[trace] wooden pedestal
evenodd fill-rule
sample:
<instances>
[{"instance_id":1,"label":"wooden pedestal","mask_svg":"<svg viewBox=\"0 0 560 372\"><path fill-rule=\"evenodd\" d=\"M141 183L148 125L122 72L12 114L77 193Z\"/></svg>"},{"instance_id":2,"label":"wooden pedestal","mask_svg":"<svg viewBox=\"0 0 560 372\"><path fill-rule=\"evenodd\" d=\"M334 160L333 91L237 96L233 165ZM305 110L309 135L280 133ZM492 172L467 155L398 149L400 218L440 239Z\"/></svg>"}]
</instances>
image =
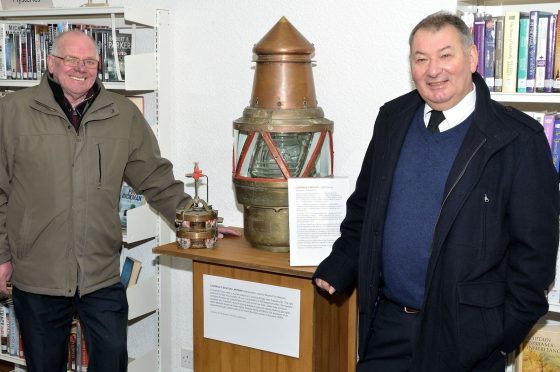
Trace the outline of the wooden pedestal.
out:
<instances>
[{"instance_id":1,"label":"wooden pedestal","mask_svg":"<svg viewBox=\"0 0 560 372\"><path fill-rule=\"evenodd\" d=\"M289 267L289 253L274 253L252 248L247 240L242 237L227 237L220 240L215 249L180 249L173 243L154 248L155 253L193 259L194 311L194 354L195 372L349 372L355 372L356 346L357 298L355 291L349 296L330 296L317 289L312 283L311 277L316 267ZM205 274L297 289L301 291L300 348L299 358L295 358L210 339L204 338L203 319L203 274Z\"/></svg>"}]
</instances>

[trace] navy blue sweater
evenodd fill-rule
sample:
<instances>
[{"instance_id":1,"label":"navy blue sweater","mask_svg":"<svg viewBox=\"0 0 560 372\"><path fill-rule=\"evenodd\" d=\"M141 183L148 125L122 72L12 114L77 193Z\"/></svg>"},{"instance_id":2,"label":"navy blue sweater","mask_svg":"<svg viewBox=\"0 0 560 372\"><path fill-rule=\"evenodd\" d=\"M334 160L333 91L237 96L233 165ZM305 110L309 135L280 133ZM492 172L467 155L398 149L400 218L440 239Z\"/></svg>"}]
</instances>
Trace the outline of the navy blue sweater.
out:
<instances>
[{"instance_id":1,"label":"navy blue sweater","mask_svg":"<svg viewBox=\"0 0 560 372\"><path fill-rule=\"evenodd\" d=\"M384 232L382 259L384 286L383 292L386 297L400 304L420 309L423 302L425 280L435 224L442 203L444 190L449 171L473 117L472 113L462 124L440 133L432 133L426 129L423 119L423 106L417 111L411 124L401 150L393 181Z\"/></svg>"}]
</instances>

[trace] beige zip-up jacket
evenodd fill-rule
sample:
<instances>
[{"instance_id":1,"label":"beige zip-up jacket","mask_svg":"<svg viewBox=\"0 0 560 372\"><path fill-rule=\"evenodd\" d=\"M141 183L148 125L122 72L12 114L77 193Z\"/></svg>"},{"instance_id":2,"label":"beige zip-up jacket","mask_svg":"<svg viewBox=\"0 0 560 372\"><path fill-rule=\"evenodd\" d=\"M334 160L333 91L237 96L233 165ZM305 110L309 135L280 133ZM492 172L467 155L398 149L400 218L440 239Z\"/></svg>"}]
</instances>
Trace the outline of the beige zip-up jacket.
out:
<instances>
[{"instance_id":1,"label":"beige zip-up jacket","mask_svg":"<svg viewBox=\"0 0 560 372\"><path fill-rule=\"evenodd\" d=\"M122 241L122 236L118 212L119 197L123 179L146 197L149 203L168 221L174 221L176 208L184 206L189 200L182 183L174 179L171 162L161 157L156 138L140 111L125 97L108 91L103 88L84 116L78 134L56 101L45 75L38 86L11 93L0 100L0 263L12 260L13 269L12 284L22 290L39 294L73 296L77 291L82 295L119 282L119 257Z\"/></svg>"}]
</instances>

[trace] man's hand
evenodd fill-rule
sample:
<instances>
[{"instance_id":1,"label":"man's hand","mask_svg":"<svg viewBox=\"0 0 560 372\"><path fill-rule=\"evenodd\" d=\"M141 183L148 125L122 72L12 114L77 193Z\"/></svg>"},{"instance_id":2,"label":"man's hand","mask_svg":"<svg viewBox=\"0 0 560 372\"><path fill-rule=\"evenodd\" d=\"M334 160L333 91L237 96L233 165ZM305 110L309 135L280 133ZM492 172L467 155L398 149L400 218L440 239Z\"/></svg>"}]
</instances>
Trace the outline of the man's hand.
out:
<instances>
[{"instance_id":1,"label":"man's hand","mask_svg":"<svg viewBox=\"0 0 560 372\"><path fill-rule=\"evenodd\" d=\"M0 293L8 295L7 283L11 278L13 270L12 264L10 260L1 264L0 265Z\"/></svg>"},{"instance_id":2,"label":"man's hand","mask_svg":"<svg viewBox=\"0 0 560 372\"><path fill-rule=\"evenodd\" d=\"M241 236L241 233L236 229L231 227L223 226L218 226L218 237L223 239L224 235L238 236Z\"/></svg>"},{"instance_id":3,"label":"man's hand","mask_svg":"<svg viewBox=\"0 0 560 372\"><path fill-rule=\"evenodd\" d=\"M336 289L327 282L324 280L319 278L315 278L315 284L321 289L327 292L332 295L333 294L336 292Z\"/></svg>"}]
</instances>

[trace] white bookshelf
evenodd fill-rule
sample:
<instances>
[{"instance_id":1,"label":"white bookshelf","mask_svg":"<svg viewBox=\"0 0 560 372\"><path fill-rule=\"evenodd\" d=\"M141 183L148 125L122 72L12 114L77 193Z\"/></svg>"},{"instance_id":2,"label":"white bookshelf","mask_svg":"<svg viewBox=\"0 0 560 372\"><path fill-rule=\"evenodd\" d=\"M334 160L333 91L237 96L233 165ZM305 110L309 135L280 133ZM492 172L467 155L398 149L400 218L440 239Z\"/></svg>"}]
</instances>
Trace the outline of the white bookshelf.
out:
<instances>
[{"instance_id":1,"label":"white bookshelf","mask_svg":"<svg viewBox=\"0 0 560 372\"><path fill-rule=\"evenodd\" d=\"M119 7L102 7L33 9L0 11L0 22L10 22L40 24L63 22L78 23L112 27L132 33L132 54L125 57L125 81L103 83L106 89L120 92L129 95L143 94L147 92L153 96L152 117L146 118L159 138L164 133L164 141L169 141L169 130L160 128L159 123L166 123L170 105L168 93L160 92L161 89L168 90L170 81L169 68L161 66L169 60L170 48L169 11L161 9L129 6ZM156 316L155 328L159 327L159 286L157 266L152 272L148 272L146 279L143 275L137 284L127 289L127 296L129 304L129 321L144 327L144 323L151 316ZM156 243L159 239L160 223L157 215L147 204L127 212L127 230L122 232L125 246L153 239ZM152 332L156 335L153 340L148 340L151 349L141 356L130 360L128 368L129 372L153 372L159 370L159 342L157 329ZM0 80L0 89L13 90L32 86L38 84L39 80ZM16 371L25 371L25 361L19 358L0 353L0 359L16 364ZM123 249L123 255L134 255L134 249ZM155 266L148 257L142 270L147 270L144 266ZM151 253L151 246L143 248ZM154 322L147 322L149 327Z\"/></svg>"}]
</instances>

